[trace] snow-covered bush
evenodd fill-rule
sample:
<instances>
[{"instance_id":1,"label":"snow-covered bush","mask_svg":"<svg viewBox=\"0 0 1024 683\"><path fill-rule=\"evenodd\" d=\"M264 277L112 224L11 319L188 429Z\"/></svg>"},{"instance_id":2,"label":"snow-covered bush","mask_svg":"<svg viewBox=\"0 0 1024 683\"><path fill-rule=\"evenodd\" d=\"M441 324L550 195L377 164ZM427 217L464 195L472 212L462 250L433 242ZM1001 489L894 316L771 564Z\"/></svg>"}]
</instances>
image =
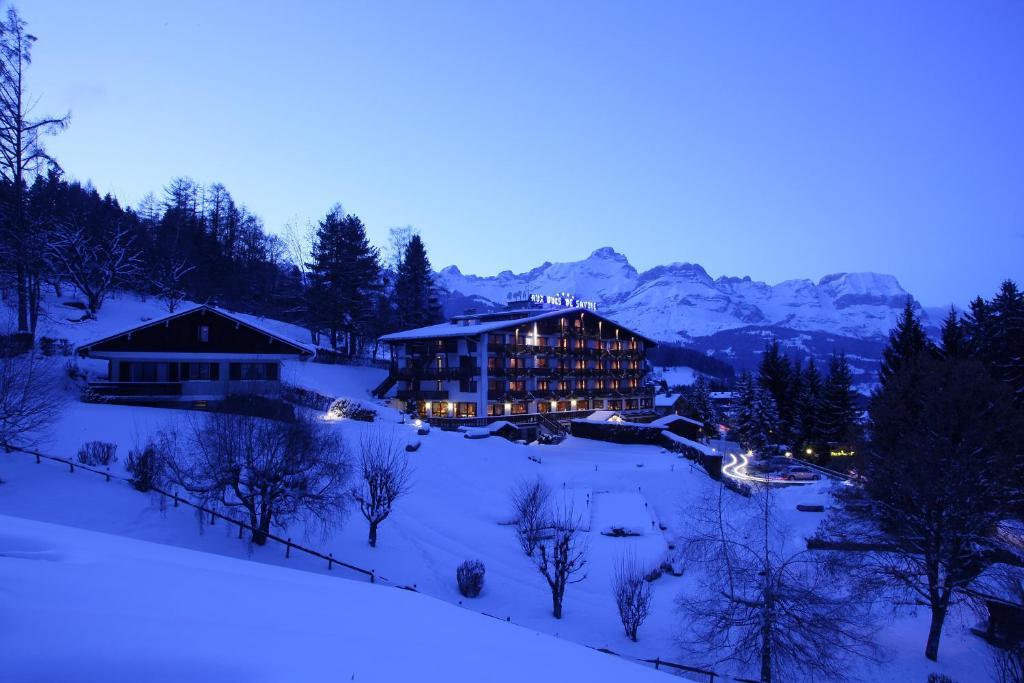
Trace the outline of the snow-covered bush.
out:
<instances>
[{"instance_id":1,"label":"snow-covered bush","mask_svg":"<svg viewBox=\"0 0 1024 683\"><path fill-rule=\"evenodd\" d=\"M77 456L80 463L92 466L108 466L117 461L116 453L117 445L111 442L91 441L83 444L79 449Z\"/></svg>"},{"instance_id":2,"label":"snow-covered bush","mask_svg":"<svg viewBox=\"0 0 1024 683\"><path fill-rule=\"evenodd\" d=\"M478 560L467 560L460 564L457 570L457 580L460 593L464 596L470 598L475 598L481 593L484 583L485 568L483 563Z\"/></svg>"},{"instance_id":3,"label":"snow-covered bush","mask_svg":"<svg viewBox=\"0 0 1024 683\"><path fill-rule=\"evenodd\" d=\"M347 399L338 399L333 403L328 411L328 415L332 418L337 419L350 419L359 421L372 422L376 419L376 412L356 401Z\"/></svg>"},{"instance_id":4,"label":"snow-covered bush","mask_svg":"<svg viewBox=\"0 0 1024 683\"><path fill-rule=\"evenodd\" d=\"M135 489L141 492L146 492L162 484L164 472L161 457L155 445L151 442L139 450L134 449L129 452L126 464L126 469L131 476L130 482Z\"/></svg>"}]
</instances>

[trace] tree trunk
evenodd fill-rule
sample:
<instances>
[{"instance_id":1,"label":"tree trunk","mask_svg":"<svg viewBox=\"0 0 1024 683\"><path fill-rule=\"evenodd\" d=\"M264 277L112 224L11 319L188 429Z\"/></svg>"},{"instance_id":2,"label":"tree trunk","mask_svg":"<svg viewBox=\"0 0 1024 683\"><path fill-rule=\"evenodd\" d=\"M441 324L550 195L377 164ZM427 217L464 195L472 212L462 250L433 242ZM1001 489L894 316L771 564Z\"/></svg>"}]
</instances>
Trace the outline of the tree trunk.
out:
<instances>
[{"instance_id":1,"label":"tree trunk","mask_svg":"<svg viewBox=\"0 0 1024 683\"><path fill-rule=\"evenodd\" d=\"M932 615L928 638L925 653L926 657L933 661L937 661L938 652L942 628L947 609L945 605L932 607Z\"/></svg>"},{"instance_id":2,"label":"tree trunk","mask_svg":"<svg viewBox=\"0 0 1024 683\"><path fill-rule=\"evenodd\" d=\"M369 525L369 533L368 540L371 547L376 547L377 539L377 532L378 522L371 521Z\"/></svg>"},{"instance_id":3,"label":"tree trunk","mask_svg":"<svg viewBox=\"0 0 1024 683\"><path fill-rule=\"evenodd\" d=\"M553 612L553 616L557 619L562 619L562 597L557 590L552 590Z\"/></svg>"},{"instance_id":4,"label":"tree trunk","mask_svg":"<svg viewBox=\"0 0 1024 683\"><path fill-rule=\"evenodd\" d=\"M255 516L252 517L254 521L253 522L252 542L257 545L265 545L270 531L270 516L265 514L262 519L257 522L255 520Z\"/></svg>"}]
</instances>

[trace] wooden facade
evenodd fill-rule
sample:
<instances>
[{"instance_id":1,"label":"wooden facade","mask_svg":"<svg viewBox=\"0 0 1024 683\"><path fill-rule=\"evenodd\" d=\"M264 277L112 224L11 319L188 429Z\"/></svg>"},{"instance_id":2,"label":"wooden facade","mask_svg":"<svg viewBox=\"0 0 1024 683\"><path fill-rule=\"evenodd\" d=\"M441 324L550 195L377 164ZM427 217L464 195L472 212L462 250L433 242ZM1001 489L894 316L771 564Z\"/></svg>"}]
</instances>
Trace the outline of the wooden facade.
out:
<instances>
[{"instance_id":1,"label":"wooden facade","mask_svg":"<svg viewBox=\"0 0 1024 683\"><path fill-rule=\"evenodd\" d=\"M90 383L91 396L97 400L139 403L192 402L219 400L238 394L273 396L280 393L281 363L287 359L305 359L313 355L313 350L209 306L199 306L81 346L78 350L79 356L107 360L107 380Z\"/></svg>"}]
</instances>

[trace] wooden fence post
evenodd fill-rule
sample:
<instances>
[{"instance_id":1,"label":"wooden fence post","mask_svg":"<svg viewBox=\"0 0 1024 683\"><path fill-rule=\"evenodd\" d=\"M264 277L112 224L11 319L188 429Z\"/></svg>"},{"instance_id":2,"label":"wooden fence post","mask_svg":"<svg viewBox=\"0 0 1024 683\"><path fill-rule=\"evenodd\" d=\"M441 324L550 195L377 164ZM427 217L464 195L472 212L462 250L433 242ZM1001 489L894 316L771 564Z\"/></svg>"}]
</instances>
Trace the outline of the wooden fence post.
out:
<instances>
[{"instance_id":1,"label":"wooden fence post","mask_svg":"<svg viewBox=\"0 0 1024 683\"><path fill-rule=\"evenodd\" d=\"M658 670L660 669L660 657L656 657L655 662L655 669Z\"/></svg>"},{"instance_id":2,"label":"wooden fence post","mask_svg":"<svg viewBox=\"0 0 1024 683\"><path fill-rule=\"evenodd\" d=\"M69 461L70 473L73 473L74 471L74 463L71 461Z\"/></svg>"},{"instance_id":3,"label":"wooden fence post","mask_svg":"<svg viewBox=\"0 0 1024 683\"><path fill-rule=\"evenodd\" d=\"M286 559L290 558L290 554L291 544L292 546L291 538L289 537L286 542L286 556L285 554Z\"/></svg>"},{"instance_id":4,"label":"wooden fence post","mask_svg":"<svg viewBox=\"0 0 1024 683\"><path fill-rule=\"evenodd\" d=\"M41 460L40 455L37 451L35 454L36 462L36 464L41 464Z\"/></svg>"},{"instance_id":5,"label":"wooden fence post","mask_svg":"<svg viewBox=\"0 0 1024 683\"><path fill-rule=\"evenodd\" d=\"M242 522L239 522L238 537L240 539L242 539L243 535L243 526Z\"/></svg>"},{"instance_id":6,"label":"wooden fence post","mask_svg":"<svg viewBox=\"0 0 1024 683\"><path fill-rule=\"evenodd\" d=\"M375 569L371 569L370 574L371 583L375 583Z\"/></svg>"},{"instance_id":7,"label":"wooden fence post","mask_svg":"<svg viewBox=\"0 0 1024 683\"><path fill-rule=\"evenodd\" d=\"M110 474L109 467L106 468L105 478L107 482L110 482L111 480Z\"/></svg>"},{"instance_id":8,"label":"wooden fence post","mask_svg":"<svg viewBox=\"0 0 1024 683\"><path fill-rule=\"evenodd\" d=\"M216 514L215 512L211 510L210 513L210 524L211 526L215 525Z\"/></svg>"},{"instance_id":9,"label":"wooden fence post","mask_svg":"<svg viewBox=\"0 0 1024 683\"><path fill-rule=\"evenodd\" d=\"M328 569L332 571L333 558L333 554L329 552L328 559Z\"/></svg>"}]
</instances>

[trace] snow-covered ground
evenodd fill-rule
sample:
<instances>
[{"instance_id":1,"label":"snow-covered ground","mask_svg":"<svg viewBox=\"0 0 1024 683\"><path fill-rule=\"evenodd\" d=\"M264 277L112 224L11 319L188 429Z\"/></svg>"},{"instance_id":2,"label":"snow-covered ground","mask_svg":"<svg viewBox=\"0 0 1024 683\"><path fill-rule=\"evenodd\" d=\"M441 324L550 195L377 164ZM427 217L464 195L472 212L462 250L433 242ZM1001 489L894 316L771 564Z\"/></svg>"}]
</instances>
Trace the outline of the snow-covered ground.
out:
<instances>
[{"instance_id":1,"label":"snow-covered ground","mask_svg":"<svg viewBox=\"0 0 1024 683\"><path fill-rule=\"evenodd\" d=\"M697 371L692 368L685 366L655 366L650 376L656 380L665 380L670 388L681 386L688 386L693 384L700 375Z\"/></svg>"},{"instance_id":2,"label":"snow-covered ground","mask_svg":"<svg viewBox=\"0 0 1024 683\"><path fill-rule=\"evenodd\" d=\"M120 682L241 681L499 681L586 680L595 682L664 680L656 671L410 592L343 580L14 517L0 517L0 613L6 627L0 645L4 681L89 681Z\"/></svg>"},{"instance_id":3,"label":"snow-covered ground","mask_svg":"<svg viewBox=\"0 0 1024 683\"><path fill-rule=\"evenodd\" d=\"M195 652L197 662L223 651L223 680L259 680L259 661L272 657L263 680L322 679L305 668L292 677L284 666L325 666L339 680L400 680L404 660L422 663L432 652L452 670L451 681L475 671L478 680L565 680L554 668L536 671L532 658L551 659L591 679L584 649L545 644L532 651L519 638L543 640L506 624L430 601L429 596L563 639L638 657L686 662L675 641L680 618L674 599L695 585L693 572L656 579L653 610L636 644L624 636L610 594L610 572L617 558L629 548L650 567L675 556L670 548L691 530L694 507L719 486L691 463L656 447L618 445L572 438L557 446L517 445L496 437L473 439L436 430L422 438L392 410L379 406L381 420L374 425L344 420L330 423L352 445L363 430L384 427L423 444L411 457L415 485L381 527L378 548L366 545L366 524L356 512L329 534L312 536L296 526L281 533L350 563L374 570L392 586L413 585L421 595L363 585L366 579L298 553L286 559L280 546L252 547L237 538L237 529L200 523L188 508L168 506L123 484L18 453L0 455L0 514L227 556L229 560L6 519L0 521L0 617L10 625L36 618L24 636L0 641L0 661L26 662L46 648L52 666L93 648L106 654L93 656L80 679L109 667L105 680L134 680L144 662L191 680L207 679L168 652ZM567 588L564 619L552 618L547 584L519 547L509 525L508 491L517 481L538 476L563 493L590 521L587 579ZM924 681L929 671L943 672L961 682L984 679L987 646L967 632L974 616L950 617L937 666L922 657L928 614L890 618L881 636L888 658L878 667L863 665L851 672L855 679ZM79 403L71 390L60 418L41 449L71 458L81 443L95 438L118 443L120 460L111 469L121 473L127 450L169 421L186 418L187 411ZM296 363L285 369L285 378L331 395L365 398L383 371L367 368ZM155 304L127 297L107 303L96 322L52 324L74 341L94 338L160 314ZM814 531L821 515L795 512L796 503L830 503L827 481L780 489L778 499L795 546ZM458 563L479 558L487 568L484 594L472 601L459 596L454 577ZM648 671L602 654L594 666L620 680L640 680ZM372 610L410 612L408 623L375 640ZM146 604L181 613L185 641L174 641L175 618L146 614ZM133 659L127 644L135 635L157 642ZM299 654L266 653L276 635ZM354 633L369 639L366 652L344 649ZM616 527L643 533L619 539L600 533ZM253 602L246 576L270 596ZM105 631L84 625L101 614L112 624ZM518 670L500 658L518 650L523 662ZM480 651L496 656L490 667L476 668ZM367 662L379 660L389 675L379 679ZM43 623L66 622L41 641ZM47 562L11 557L11 553L36 553ZM266 614L274 614L274 628L257 625ZM388 657L384 640L401 655ZM138 608L128 598L146 595Z\"/></svg>"}]
</instances>

